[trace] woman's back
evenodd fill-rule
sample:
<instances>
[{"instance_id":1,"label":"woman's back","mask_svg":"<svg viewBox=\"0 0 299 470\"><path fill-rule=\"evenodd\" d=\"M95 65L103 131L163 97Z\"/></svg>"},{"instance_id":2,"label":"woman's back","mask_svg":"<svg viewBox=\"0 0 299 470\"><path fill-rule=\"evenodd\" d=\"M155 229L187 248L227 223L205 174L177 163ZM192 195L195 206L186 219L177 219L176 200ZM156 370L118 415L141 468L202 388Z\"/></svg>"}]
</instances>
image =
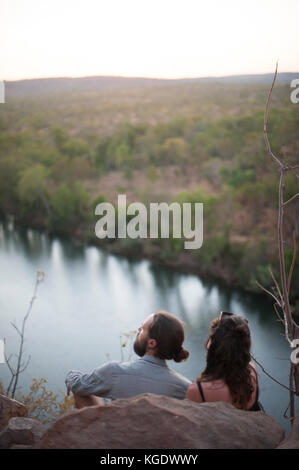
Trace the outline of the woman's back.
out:
<instances>
[{"instance_id":1,"label":"woman's back","mask_svg":"<svg viewBox=\"0 0 299 470\"><path fill-rule=\"evenodd\" d=\"M207 381L195 382L190 385L187 391L186 396L187 399L201 403L204 402L216 402L221 401L233 404L233 400L228 385L222 380L215 380L213 381ZM250 398L246 406L246 410L250 410L256 403L258 399L258 388L257 373L254 364L250 363L251 375L253 391Z\"/></svg>"}]
</instances>

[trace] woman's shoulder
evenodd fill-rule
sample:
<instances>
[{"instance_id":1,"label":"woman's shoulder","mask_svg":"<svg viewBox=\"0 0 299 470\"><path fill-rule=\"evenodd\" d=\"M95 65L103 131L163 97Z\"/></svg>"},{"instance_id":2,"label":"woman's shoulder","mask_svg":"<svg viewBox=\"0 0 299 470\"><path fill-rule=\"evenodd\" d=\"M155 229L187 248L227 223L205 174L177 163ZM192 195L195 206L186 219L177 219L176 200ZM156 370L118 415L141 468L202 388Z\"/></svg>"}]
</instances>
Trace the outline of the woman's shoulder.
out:
<instances>
[{"instance_id":1,"label":"woman's shoulder","mask_svg":"<svg viewBox=\"0 0 299 470\"><path fill-rule=\"evenodd\" d=\"M257 381L258 375L258 374L255 364L252 362L249 363L249 365L251 370L251 374Z\"/></svg>"},{"instance_id":2,"label":"woman's shoulder","mask_svg":"<svg viewBox=\"0 0 299 470\"><path fill-rule=\"evenodd\" d=\"M200 382L201 389L204 394L205 401L209 401L213 397L216 392L222 394L227 388L226 384L221 380L214 380L216 381ZM187 390L186 397L187 398L193 401L196 401L202 403L203 401L199 388L198 381L196 381L191 384ZM210 391L213 395L210 397Z\"/></svg>"}]
</instances>

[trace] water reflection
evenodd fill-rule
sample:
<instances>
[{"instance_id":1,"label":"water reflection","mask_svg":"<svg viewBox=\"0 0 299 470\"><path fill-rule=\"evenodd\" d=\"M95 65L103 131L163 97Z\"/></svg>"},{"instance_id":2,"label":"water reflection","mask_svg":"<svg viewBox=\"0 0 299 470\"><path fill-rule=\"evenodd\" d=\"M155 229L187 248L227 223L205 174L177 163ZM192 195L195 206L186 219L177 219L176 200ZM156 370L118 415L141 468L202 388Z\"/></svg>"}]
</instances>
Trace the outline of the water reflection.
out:
<instances>
[{"instance_id":1,"label":"water reflection","mask_svg":"<svg viewBox=\"0 0 299 470\"><path fill-rule=\"evenodd\" d=\"M171 364L171 366L192 380L199 376L205 362L204 342L208 332L210 322L222 309L243 315L248 319L252 334L253 352L256 357L273 376L284 383L288 384L288 365L289 351L280 326L276 320L271 303L262 297L252 295L188 274L179 273L146 260L134 261L105 252L95 247L74 243L68 240L49 236L43 232L19 227L14 229L11 224L1 223L0 228L0 336L7 339L8 353L15 352L17 345L17 338L10 324L13 319L20 322L31 298L36 270L41 269L46 272L46 280L40 289L28 325L26 341L27 352L32 358L29 367L22 378L23 387L29 387L32 377L47 377L50 387L54 390L63 389L65 374L71 369L89 371L107 360L107 353L111 359L120 359L119 333L136 329L149 314L159 309L165 309L181 318L186 323L186 339L185 346L190 352L190 357L185 364ZM261 398L269 412L287 428L287 423L281 416L288 403L288 393L260 372ZM8 367L0 364L1 379L5 382L9 379Z\"/></svg>"}]
</instances>

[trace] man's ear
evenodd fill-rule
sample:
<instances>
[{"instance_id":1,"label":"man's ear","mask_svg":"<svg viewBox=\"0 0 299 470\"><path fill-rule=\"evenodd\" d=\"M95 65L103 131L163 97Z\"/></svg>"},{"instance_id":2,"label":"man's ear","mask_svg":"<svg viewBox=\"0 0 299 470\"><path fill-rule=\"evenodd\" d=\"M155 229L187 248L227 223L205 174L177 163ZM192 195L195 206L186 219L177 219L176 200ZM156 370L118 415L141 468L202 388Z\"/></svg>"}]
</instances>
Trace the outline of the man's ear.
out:
<instances>
[{"instance_id":1,"label":"man's ear","mask_svg":"<svg viewBox=\"0 0 299 470\"><path fill-rule=\"evenodd\" d=\"M147 348L150 349L155 349L157 346L157 341L155 339L151 338L148 339Z\"/></svg>"}]
</instances>

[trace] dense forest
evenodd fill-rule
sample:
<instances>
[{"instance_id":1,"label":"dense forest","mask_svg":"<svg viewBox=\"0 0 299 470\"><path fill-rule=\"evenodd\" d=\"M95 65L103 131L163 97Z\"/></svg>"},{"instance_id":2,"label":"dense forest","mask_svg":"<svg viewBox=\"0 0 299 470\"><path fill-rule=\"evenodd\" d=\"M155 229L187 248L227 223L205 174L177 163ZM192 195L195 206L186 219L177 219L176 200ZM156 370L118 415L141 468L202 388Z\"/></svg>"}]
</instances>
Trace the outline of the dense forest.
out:
<instances>
[{"instance_id":1,"label":"dense forest","mask_svg":"<svg viewBox=\"0 0 299 470\"><path fill-rule=\"evenodd\" d=\"M261 292L255 280L269 288L272 284L268 269L269 265L277 272L277 235L278 171L266 152L263 136L263 115L269 84L261 82L216 81L170 81L144 82L128 86L120 80L116 87L46 90L39 89L38 93L18 93L8 87L6 103L0 106L0 211L3 216L13 215L17 222L59 234L78 237L88 243L100 243L105 249L131 256L145 257L206 276L218 278L232 286L238 286L254 292ZM127 194L127 202L140 201L147 205L151 202L204 202L204 239L202 248L195 250L184 250L184 239L120 239L99 241L95 236L94 228L98 218L93 211L99 202L107 201L117 204L117 194ZM290 83L278 83L274 90L269 116L269 137L274 151L286 162L293 165L299 159L299 106L290 102ZM296 227L298 237L299 203L297 199L286 206L285 246L287 268L290 267L292 256L292 229ZM299 311L299 268L294 273L291 293L292 307ZM298 192L298 176L289 174L286 179L285 200Z\"/></svg>"}]
</instances>

